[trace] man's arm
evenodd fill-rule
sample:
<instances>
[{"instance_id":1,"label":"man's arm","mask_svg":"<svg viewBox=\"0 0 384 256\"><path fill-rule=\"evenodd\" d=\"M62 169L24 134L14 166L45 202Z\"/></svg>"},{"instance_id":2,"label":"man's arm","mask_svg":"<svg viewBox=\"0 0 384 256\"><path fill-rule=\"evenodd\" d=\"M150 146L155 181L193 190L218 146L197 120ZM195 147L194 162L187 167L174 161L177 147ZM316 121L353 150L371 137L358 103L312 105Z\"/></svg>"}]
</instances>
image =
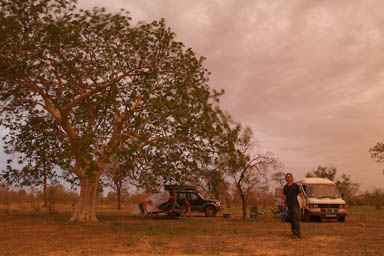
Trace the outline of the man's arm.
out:
<instances>
[{"instance_id":1,"label":"man's arm","mask_svg":"<svg viewBox=\"0 0 384 256\"><path fill-rule=\"evenodd\" d=\"M283 211L287 210L286 209L286 197L283 193L281 197L282 197L282 203Z\"/></svg>"},{"instance_id":2,"label":"man's arm","mask_svg":"<svg viewBox=\"0 0 384 256\"><path fill-rule=\"evenodd\" d=\"M302 200L302 204L301 208L306 208L305 198L303 192L300 192L300 196Z\"/></svg>"}]
</instances>

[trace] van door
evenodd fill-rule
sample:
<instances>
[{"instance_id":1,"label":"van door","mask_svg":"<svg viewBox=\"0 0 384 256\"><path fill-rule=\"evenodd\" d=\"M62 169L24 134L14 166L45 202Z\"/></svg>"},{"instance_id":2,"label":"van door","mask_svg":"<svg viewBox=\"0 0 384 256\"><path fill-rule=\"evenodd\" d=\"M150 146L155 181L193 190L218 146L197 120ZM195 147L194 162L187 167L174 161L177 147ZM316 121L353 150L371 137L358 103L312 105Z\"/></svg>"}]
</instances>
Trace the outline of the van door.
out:
<instances>
[{"instance_id":1,"label":"van door","mask_svg":"<svg viewBox=\"0 0 384 256\"><path fill-rule=\"evenodd\" d=\"M305 184L299 184L300 192L303 193L305 200L304 198L304 202L299 194L298 197L298 201L300 206L301 216L302 217L304 217L306 212L307 205L307 201L306 186Z\"/></svg>"}]
</instances>

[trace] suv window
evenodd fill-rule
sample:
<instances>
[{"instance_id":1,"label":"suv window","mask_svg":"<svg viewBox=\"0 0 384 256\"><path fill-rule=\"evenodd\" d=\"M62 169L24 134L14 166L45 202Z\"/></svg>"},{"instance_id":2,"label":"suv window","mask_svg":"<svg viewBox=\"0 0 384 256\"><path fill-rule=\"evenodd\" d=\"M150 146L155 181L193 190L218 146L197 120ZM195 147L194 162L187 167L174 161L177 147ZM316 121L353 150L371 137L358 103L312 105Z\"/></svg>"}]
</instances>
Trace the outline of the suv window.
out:
<instances>
[{"instance_id":1,"label":"suv window","mask_svg":"<svg viewBox=\"0 0 384 256\"><path fill-rule=\"evenodd\" d=\"M177 195L177 199L185 200L183 199L187 197L186 193L180 192L178 192Z\"/></svg>"},{"instance_id":2,"label":"suv window","mask_svg":"<svg viewBox=\"0 0 384 256\"><path fill-rule=\"evenodd\" d=\"M192 193L188 195L190 196L189 200L194 201L198 200L199 199L197 195Z\"/></svg>"}]
</instances>

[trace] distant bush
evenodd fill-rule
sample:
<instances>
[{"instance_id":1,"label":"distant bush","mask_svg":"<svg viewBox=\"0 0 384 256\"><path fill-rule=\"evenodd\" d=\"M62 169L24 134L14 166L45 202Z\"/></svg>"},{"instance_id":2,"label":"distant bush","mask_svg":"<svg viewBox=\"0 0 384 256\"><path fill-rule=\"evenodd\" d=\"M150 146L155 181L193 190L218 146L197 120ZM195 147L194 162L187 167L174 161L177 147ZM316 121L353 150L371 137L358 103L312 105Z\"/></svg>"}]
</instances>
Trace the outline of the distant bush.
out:
<instances>
[{"instance_id":1,"label":"distant bush","mask_svg":"<svg viewBox=\"0 0 384 256\"><path fill-rule=\"evenodd\" d=\"M0 204L6 206L6 211L9 212L11 201L11 192L9 188L6 184L1 183L0 186Z\"/></svg>"},{"instance_id":2,"label":"distant bush","mask_svg":"<svg viewBox=\"0 0 384 256\"><path fill-rule=\"evenodd\" d=\"M19 209L20 208L24 209L27 202L31 207L34 211L39 212L44 200L43 191L39 190L36 188L31 188L29 192L21 188L17 190L12 189L3 182L0 186L0 205L5 206L7 212L9 211L11 205L19 205ZM52 213L56 213L56 204L69 204L74 206L78 199L79 195L72 191L67 191L63 186L59 185L52 186L47 186L47 204L48 210Z\"/></svg>"},{"instance_id":3,"label":"distant bush","mask_svg":"<svg viewBox=\"0 0 384 256\"><path fill-rule=\"evenodd\" d=\"M355 197L356 206L357 205L366 205L373 206L377 209L382 209L384 206L384 191L381 189L375 189L371 191L367 191Z\"/></svg>"}]
</instances>

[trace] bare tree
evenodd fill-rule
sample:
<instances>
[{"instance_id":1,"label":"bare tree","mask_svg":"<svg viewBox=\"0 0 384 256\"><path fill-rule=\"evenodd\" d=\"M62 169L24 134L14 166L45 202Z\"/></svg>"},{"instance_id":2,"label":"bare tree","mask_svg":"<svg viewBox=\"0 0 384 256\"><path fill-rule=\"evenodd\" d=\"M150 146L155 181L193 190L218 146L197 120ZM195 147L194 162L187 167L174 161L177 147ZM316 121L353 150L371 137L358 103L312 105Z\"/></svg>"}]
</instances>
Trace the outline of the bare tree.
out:
<instances>
[{"instance_id":1,"label":"bare tree","mask_svg":"<svg viewBox=\"0 0 384 256\"><path fill-rule=\"evenodd\" d=\"M275 173L272 176L272 180L282 187L284 186L285 182L285 173L281 171L279 171Z\"/></svg>"},{"instance_id":2,"label":"bare tree","mask_svg":"<svg viewBox=\"0 0 384 256\"><path fill-rule=\"evenodd\" d=\"M228 156L228 165L227 174L232 180L237 192L239 195L242 202L242 207L243 219L247 218L246 217L249 197L250 193L255 187L266 184L268 180L267 174L270 172L273 167L277 166L278 160L269 152L261 152L258 144L253 139L252 129L248 128L242 129L239 125L236 130L238 135L233 138L236 138L233 151Z\"/></svg>"}]
</instances>

